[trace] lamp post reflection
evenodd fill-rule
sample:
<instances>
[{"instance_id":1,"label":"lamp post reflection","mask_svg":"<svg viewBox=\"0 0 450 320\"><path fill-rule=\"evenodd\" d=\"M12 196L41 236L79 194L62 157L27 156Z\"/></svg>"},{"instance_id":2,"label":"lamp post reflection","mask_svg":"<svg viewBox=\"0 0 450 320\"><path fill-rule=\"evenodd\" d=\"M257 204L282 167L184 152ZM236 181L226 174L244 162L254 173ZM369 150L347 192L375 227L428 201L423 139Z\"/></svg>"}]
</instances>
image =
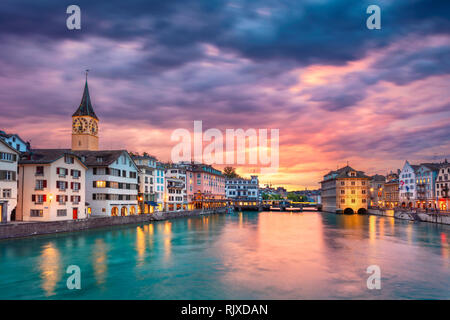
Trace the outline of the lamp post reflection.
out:
<instances>
[{"instance_id":1,"label":"lamp post reflection","mask_svg":"<svg viewBox=\"0 0 450 320\"><path fill-rule=\"evenodd\" d=\"M42 288L45 292L45 296L50 296L55 294L54 290L57 284L61 277L61 267L60 254L58 250L52 243L48 243L44 248L41 255L40 260L40 265L42 284Z\"/></svg>"}]
</instances>

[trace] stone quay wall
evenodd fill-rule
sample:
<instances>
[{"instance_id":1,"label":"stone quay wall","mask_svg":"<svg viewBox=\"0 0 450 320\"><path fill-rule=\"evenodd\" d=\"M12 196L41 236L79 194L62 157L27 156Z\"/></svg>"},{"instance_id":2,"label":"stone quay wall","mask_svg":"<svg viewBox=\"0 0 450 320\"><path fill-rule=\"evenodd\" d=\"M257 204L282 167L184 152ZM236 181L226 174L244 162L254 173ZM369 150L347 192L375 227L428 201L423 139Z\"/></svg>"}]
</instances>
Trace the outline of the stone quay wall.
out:
<instances>
[{"instance_id":1,"label":"stone quay wall","mask_svg":"<svg viewBox=\"0 0 450 320\"><path fill-rule=\"evenodd\" d=\"M215 208L217 209L205 210L178 211L176 212L161 212L150 214L110 217L96 217L92 216L86 219L48 222L15 222L4 224L0 224L0 239L8 239L21 237L25 237L65 232L73 232L91 229L115 226L121 226L125 225L146 223L152 221L157 221L164 220L187 217L193 217L203 215L227 212L227 208Z\"/></svg>"},{"instance_id":2,"label":"stone quay wall","mask_svg":"<svg viewBox=\"0 0 450 320\"><path fill-rule=\"evenodd\" d=\"M392 217L404 220L414 221L418 221L434 223L445 224L450 225L450 214L446 213L428 213L419 211L415 211L400 209L391 209L373 208L369 208L367 213L374 215L385 216Z\"/></svg>"}]
</instances>

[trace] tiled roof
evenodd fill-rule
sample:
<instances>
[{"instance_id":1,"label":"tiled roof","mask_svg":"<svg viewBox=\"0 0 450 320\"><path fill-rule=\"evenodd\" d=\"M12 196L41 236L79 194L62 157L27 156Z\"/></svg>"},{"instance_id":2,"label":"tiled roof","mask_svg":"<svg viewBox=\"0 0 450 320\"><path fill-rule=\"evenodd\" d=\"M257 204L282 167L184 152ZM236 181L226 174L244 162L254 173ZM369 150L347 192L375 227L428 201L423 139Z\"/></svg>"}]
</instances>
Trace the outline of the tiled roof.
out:
<instances>
[{"instance_id":1,"label":"tiled roof","mask_svg":"<svg viewBox=\"0 0 450 320\"><path fill-rule=\"evenodd\" d=\"M108 166L118 159L120 155L128 152L125 150L110 150L92 151L88 151L82 150L80 151L72 151L77 155L78 155L87 166Z\"/></svg>"},{"instance_id":2,"label":"tiled roof","mask_svg":"<svg viewBox=\"0 0 450 320\"><path fill-rule=\"evenodd\" d=\"M62 157L67 154L72 155L76 157L81 161L81 160L72 150L68 149L33 149L28 152L22 154L19 164L48 164L54 162Z\"/></svg>"},{"instance_id":3,"label":"tiled roof","mask_svg":"<svg viewBox=\"0 0 450 320\"><path fill-rule=\"evenodd\" d=\"M384 181L386 180L385 176L377 174L374 175L369 178L374 181Z\"/></svg>"},{"instance_id":4,"label":"tiled roof","mask_svg":"<svg viewBox=\"0 0 450 320\"><path fill-rule=\"evenodd\" d=\"M335 171L331 171L324 176L334 175L335 176L331 178L334 179L353 178L369 178L369 176L365 175L363 171L358 171L347 165L348 166L346 166ZM348 173L352 171L356 172L356 176L350 176ZM329 179L324 179L324 181L331 180Z\"/></svg>"}]
</instances>

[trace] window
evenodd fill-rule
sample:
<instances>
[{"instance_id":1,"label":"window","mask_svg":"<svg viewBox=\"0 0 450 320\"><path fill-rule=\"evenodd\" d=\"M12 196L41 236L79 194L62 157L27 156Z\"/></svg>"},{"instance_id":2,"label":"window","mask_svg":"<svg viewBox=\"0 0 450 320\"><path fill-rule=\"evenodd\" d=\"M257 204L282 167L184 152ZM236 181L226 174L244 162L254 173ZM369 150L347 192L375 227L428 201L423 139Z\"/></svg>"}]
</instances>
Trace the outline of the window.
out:
<instances>
[{"instance_id":1,"label":"window","mask_svg":"<svg viewBox=\"0 0 450 320\"><path fill-rule=\"evenodd\" d=\"M343 181L341 181L341 186L344 186L345 184L345 182Z\"/></svg>"},{"instance_id":2,"label":"window","mask_svg":"<svg viewBox=\"0 0 450 320\"><path fill-rule=\"evenodd\" d=\"M36 180L35 190L42 190L47 187L47 181L45 180Z\"/></svg>"},{"instance_id":3,"label":"window","mask_svg":"<svg viewBox=\"0 0 450 320\"><path fill-rule=\"evenodd\" d=\"M0 180L13 181L17 180L16 179L16 172L12 171L0 170Z\"/></svg>"},{"instance_id":4,"label":"window","mask_svg":"<svg viewBox=\"0 0 450 320\"><path fill-rule=\"evenodd\" d=\"M66 155L64 158L65 163L68 164L73 164L74 162L74 157Z\"/></svg>"},{"instance_id":5,"label":"window","mask_svg":"<svg viewBox=\"0 0 450 320\"><path fill-rule=\"evenodd\" d=\"M351 202L354 203L356 202L355 199L351 199Z\"/></svg>"},{"instance_id":6,"label":"window","mask_svg":"<svg viewBox=\"0 0 450 320\"><path fill-rule=\"evenodd\" d=\"M341 199L341 203L344 204L345 204L345 199Z\"/></svg>"},{"instance_id":7,"label":"window","mask_svg":"<svg viewBox=\"0 0 450 320\"><path fill-rule=\"evenodd\" d=\"M79 178L81 175L81 171L79 170L71 170L71 176L74 178Z\"/></svg>"},{"instance_id":8,"label":"window","mask_svg":"<svg viewBox=\"0 0 450 320\"><path fill-rule=\"evenodd\" d=\"M96 157L96 161L99 163L103 162L103 158L101 157Z\"/></svg>"},{"instance_id":9,"label":"window","mask_svg":"<svg viewBox=\"0 0 450 320\"><path fill-rule=\"evenodd\" d=\"M42 204L42 203L46 202L46 195L32 195L32 202L34 202L36 204Z\"/></svg>"},{"instance_id":10,"label":"window","mask_svg":"<svg viewBox=\"0 0 450 320\"><path fill-rule=\"evenodd\" d=\"M57 170L56 170L58 175L60 176L58 177L65 177L67 175L68 171L68 169L64 168L57 168Z\"/></svg>"},{"instance_id":11,"label":"window","mask_svg":"<svg viewBox=\"0 0 450 320\"><path fill-rule=\"evenodd\" d=\"M44 175L44 167L42 166L38 166L36 167L36 171L35 175Z\"/></svg>"},{"instance_id":12,"label":"window","mask_svg":"<svg viewBox=\"0 0 450 320\"><path fill-rule=\"evenodd\" d=\"M68 196L66 195L57 195L56 197L56 201L60 204L64 204L66 203L68 199L67 200Z\"/></svg>"},{"instance_id":13,"label":"window","mask_svg":"<svg viewBox=\"0 0 450 320\"><path fill-rule=\"evenodd\" d=\"M67 210L65 209L58 209L57 211L57 215L58 217L63 216L67 216Z\"/></svg>"},{"instance_id":14,"label":"window","mask_svg":"<svg viewBox=\"0 0 450 320\"><path fill-rule=\"evenodd\" d=\"M35 209L31 209L30 212L30 217L43 217L43 210L37 209L39 210Z\"/></svg>"},{"instance_id":15,"label":"window","mask_svg":"<svg viewBox=\"0 0 450 320\"><path fill-rule=\"evenodd\" d=\"M341 190L341 194L345 194L345 190Z\"/></svg>"},{"instance_id":16,"label":"window","mask_svg":"<svg viewBox=\"0 0 450 320\"><path fill-rule=\"evenodd\" d=\"M106 181L96 181L95 183L95 187L100 188L105 188L106 186Z\"/></svg>"},{"instance_id":17,"label":"window","mask_svg":"<svg viewBox=\"0 0 450 320\"><path fill-rule=\"evenodd\" d=\"M66 181L56 181L56 187L60 190L66 190L68 186L68 182Z\"/></svg>"},{"instance_id":18,"label":"window","mask_svg":"<svg viewBox=\"0 0 450 320\"><path fill-rule=\"evenodd\" d=\"M2 194L3 198L11 198L11 189L3 189L3 190Z\"/></svg>"},{"instance_id":19,"label":"window","mask_svg":"<svg viewBox=\"0 0 450 320\"><path fill-rule=\"evenodd\" d=\"M366 199L362 199L362 203L366 203Z\"/></svg>"},{"instance_id":20,"label":"window","mask_svg":"<svg viewBox=\"0 0 450 320\"><path fill-rule=\"evenodd\" d=\"M81 190L80 189L80 183L76 182L71 182L71 189L75 191Z\"/></svg>"},{"instance_id":21,"label":"window","mask_svg":"<svg viewBox=\"0 0 450 320\"><path fill-rule=\"evenodd\" d=\"M16 159L17 159L15 154L8 153L2 152L0 152L0 160L9 161L16 161Z\"/></svg>"}]
</instances>

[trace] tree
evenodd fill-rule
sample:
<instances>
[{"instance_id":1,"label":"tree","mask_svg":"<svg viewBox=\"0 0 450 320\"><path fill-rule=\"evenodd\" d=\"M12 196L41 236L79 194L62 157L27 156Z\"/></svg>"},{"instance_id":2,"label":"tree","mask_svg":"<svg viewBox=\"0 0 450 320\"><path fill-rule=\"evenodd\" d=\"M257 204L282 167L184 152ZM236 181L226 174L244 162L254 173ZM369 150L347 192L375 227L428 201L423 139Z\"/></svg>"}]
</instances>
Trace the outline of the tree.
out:
<instances>
[{"instance_id":1,"label":"tree","mask_svg":"<svg viewBox=\"0 0 450 320\"><path fill-rule=\"evenodd\" d=\"M237 178L241 177L236 173L236 169L232 167L225 167L223 173L225 177L229 179Z\"/></svg>"}]
</instances>

